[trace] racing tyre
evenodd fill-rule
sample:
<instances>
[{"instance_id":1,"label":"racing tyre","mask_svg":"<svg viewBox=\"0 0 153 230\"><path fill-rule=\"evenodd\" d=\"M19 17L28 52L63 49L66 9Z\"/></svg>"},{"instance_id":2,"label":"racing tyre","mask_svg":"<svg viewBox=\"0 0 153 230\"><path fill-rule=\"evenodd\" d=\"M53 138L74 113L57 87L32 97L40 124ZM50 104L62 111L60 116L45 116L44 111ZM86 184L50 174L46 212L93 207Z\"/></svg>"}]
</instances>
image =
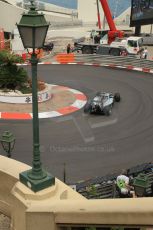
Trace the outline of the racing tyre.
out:
<instances>
[{"instance_id":1,"label":"racing tyre","mask_svg":"<svg viewBox=\"0 0 153 230\"><path fill-rule=\"evenodd\" d=\"M103 111L104 113L104 115L109 116L111 115L112 111L111 106L106 106L108 107L105 107Z\"/></svg>"},{"instance_id":2,"label":"racing tyre","mask_svg":"<svg viewBox=\"0 0 153 230\"><path fill-rule=\"evenodd\" d=\"M82 54L93 54L93 51L91 47L89 46L84 46L82 49Z\"/></svg>"},{"instance_id":3,"label":"racing tyre","mask_svg":"<svg viewBox=\"0 0 153 230\"><path fill-rule=\"evenodd\" d=\"M116 56L120 56L120 50L117 48L111 48L110 51L110 55Z\"/></svg>"},{"instance_id":4,"label":"racing tyre","mask_svg":"<svg viewBox=\"0 0 153 230\"><path fill-rule=\"evenodd\" d=\"M91 102L87 102L84 107L84 113L90 113L91 111L91 107L92 107L90 103Z\"/></svg>"},{"instance_id":5,"label":"racing tyre","mask_svg":"<svg viewBox=\"0 0 153 230\"><path fill-rule=\"evenodd\" d=\"M114 98L115 102L120 102L121 98L119 93L115 93Z\"/></svg>"},{"instance_id":6,"label":"racing tyre","mask_svg":"<svg viewBox=\"0 0 153 230\"><path fill-rule=\"evenodd\" d=\"M101 94L101 92L99 90L96 94L96 96L100 96Z\"/></svg>"}]
</instances>

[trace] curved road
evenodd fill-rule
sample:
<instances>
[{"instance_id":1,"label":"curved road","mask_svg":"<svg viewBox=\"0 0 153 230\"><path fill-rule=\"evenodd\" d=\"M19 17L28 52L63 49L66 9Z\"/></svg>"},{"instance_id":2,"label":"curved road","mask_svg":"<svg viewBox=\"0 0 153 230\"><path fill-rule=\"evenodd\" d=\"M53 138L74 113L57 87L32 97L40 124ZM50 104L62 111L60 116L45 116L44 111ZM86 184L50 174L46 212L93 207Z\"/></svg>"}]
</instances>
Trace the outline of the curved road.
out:
<instances>
[{"instance_id":1,"label":"curved road","mask_svg":"<svg viewBox=\"0 0 153 230\"><path fill-rule=\"evenodd\" d=\"M111 116L107 117L99 115L85 115L82 110L76 112L66 116L49 119L40 119L40 135L41 153L43 164L47 170L57 177L63 179L63 164L66 163L66 177L68 182L74 182L81 180L88 179L92 177L99 176L118 171L121 169L134 166L140 163L152 161L153 157L153 77L151 74L106 68L98 68L90 66L68 65L40 65L38 68L38 77L49 83L67 86L81 91L86 94L89 98L98 91L114 92L120 92L122 98L121 102L115 104ZM31 121L14 121L0 120L1 129L1 133L8 129L12 131L16 137L16 143L12 158L13 158L31 165L32 157L32 126ZM25 68L29 71L29 67Z\"/></svg>"}]
</instances>

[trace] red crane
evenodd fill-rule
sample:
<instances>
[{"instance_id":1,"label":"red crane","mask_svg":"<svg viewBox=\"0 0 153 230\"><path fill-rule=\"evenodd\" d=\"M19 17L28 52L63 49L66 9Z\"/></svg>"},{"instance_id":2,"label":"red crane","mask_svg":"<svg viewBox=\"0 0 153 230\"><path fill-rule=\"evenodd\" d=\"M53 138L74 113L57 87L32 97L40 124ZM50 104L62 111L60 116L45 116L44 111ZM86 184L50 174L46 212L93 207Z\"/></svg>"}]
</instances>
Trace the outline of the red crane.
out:
<instances>
[{"instance_id":1,"label":"red crane","mask_svg":"<svg viewBox=\"0 0 153 230\"><path fill-rule=\"evenodd\" d=\"M109 44L113 41L114 41L116 37L121 38L124 36L124 32L119 30L117 30L117 29L114 22L109 6L107 0L99 0L103 9L104 13L105 16L110 30L108 32L108 44ZM99 17L98 15L98 23L100 26L99 21L100 21L99 18L100 16L98 12ZM97 5L98 7L98 4Z\"/></svg>"}]
</instances>

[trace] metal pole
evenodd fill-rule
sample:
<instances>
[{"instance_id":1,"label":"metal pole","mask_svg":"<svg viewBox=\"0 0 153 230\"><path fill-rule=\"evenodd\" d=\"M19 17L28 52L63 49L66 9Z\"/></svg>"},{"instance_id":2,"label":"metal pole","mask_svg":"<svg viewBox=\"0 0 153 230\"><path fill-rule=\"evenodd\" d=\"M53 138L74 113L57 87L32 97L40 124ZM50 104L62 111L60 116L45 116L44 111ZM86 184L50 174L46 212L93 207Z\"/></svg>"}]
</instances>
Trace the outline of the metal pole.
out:
<instances>
[{"instance_id":1,"label":"metal pole","mask_svg":"<svg viewBox=\"0 0 153 230\"><path fill-rule=\"evenodd\" d=\"M33 123L33 154L32 169L22 172L19 174L20 182L21 182L30 188L32 191L37 192L43 189L47 188L52 185L55 185L55 177L50 174L43 169L42 166L40 154L39 132L39 127L38 106L38 95L37 84L38 86L37 79L37 69L38 59L35 50L38 46L39 49L41 46L37 45L36 40L37 42L36 32L40 25L45 28L48 29L49 24L47 23L46 22L43 14L37 14L36 8L34 2L34 0L30 0L31 4L30 10L27 14L23 14L22 18L19 24L18 23L18 27L23 28L25 27L31 30L32 27L32 41L30 45L33 49L30 61L31 62L32 82L32 99L33 105L32 103L33 120L32 125Z\"/></svg>"},{"instance_id":2,"label":"metal pole","mask_svg":"<svg viewBox=\"0 0 153 230\"><path fill-rule=\"evenodd\" d=\"M11 143L9 143L9 148L7 153L7 157L10 158L11 158Z\"/></svg>"},{"instance_id":3,"label":"metal pole","mask_svg":"<svg viewBox=\"0 0 153 230\"><path fill-rule=\"evenodd\" d=\"M104 14L103 23L103 28L105 31L106 22L106 18Z\"/></svg>"},{"instance_id":4,"label":"metal pole","mask_svg":"<svg viewBox=\"0 0 153 230\"><path fill-rule=\"evenodd\" d=\"M101 28L101 22L100 17L99 4L99 0L96 1L97 5L97 10L98 22L98 26L100 30Z\"/></svg>"},{"instance_id":5,"label":"metal pole","mask_svg":"<svg viewBox=\"0 0 153 230\"><path fill-rule=\"evenodd\" d=\"M135 36L140 36L141 30L141 25L139 25L135 27Z\"/></svg>"},{"instance_id":6,"label":"metal pole","mask_svg":"<svg viewBox=\"0 0 153 230\"><path fill-rule=\"evenodd\" d=\"M33 115L33 156L32 169L26 171L19 174L20 180L21 182L30 188L35 192L39 191L48 187L55 184L55 177L50 174L43 169L40 157L40 153L39 134L39 126L38 109L38 105L37 86L37 67L38 61L37 57L35 53L35 49L33 49L33 54L32 52L30 63L31 61L32 77L32 99L33 103L32 107Z\"/></svg>"},{"instance_id":7,"label":"metal pole","mask_svg":"<svg viewBox=\"0 0 153 230\"><path fill-rule=\"evenodd\" d=\"M63 176L63 182L66 183L66 164L64 163Z\"/></svg>"},{"instance_id":8,"label":"metal pole","mask_svg":"<svg viewBox=\"0 0 153 230\"><path fill-rule=\"evenodd\" d=\"M150 34L152 34L152 29L153 25L151 23Z\"/></svg>"},{"instance_id":9,"label":"metal pole","mask_svg":"<svg viewBox=\"0 0 153 230\"><path fill-rule=\"evenodd\" d=\"M32 70L32 99L33 105L32 103L33 119L33 154L32 171L27 175L32 179L42 179L46 177L48 175L42 170L42 166L40 156L40 152L39 133L39 128L38 109L38 105L37 86L37 67L38 61L36 53L35 55L35 50L33 50L33 52L31 56L31 61L30 59Z\"/></svg>"}]
</instances>

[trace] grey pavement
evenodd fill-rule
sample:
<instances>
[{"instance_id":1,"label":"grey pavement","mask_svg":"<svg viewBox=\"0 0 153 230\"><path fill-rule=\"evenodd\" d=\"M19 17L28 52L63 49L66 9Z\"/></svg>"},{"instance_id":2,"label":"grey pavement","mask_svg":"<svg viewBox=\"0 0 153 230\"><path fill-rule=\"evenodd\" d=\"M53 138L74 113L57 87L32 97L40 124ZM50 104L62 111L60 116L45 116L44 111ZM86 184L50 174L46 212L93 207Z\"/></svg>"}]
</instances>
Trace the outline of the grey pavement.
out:
<instances>
[{"instance_id":1,"label":"grey pavement","mask_svg":"<svg viewBox=\"0 0 153 230\"><path fill-rule=\"evenodd\" d=\"M88 98L92 97L99 90L111 92L120 92L122 99L120 103L114 105L113 111L111 116L107 117L99 115L85 115L82 110L76 112L69 115L57 118L40 120L40 139L42 160L45 168L59 179L63 180L63 164L66 163L66 168L67 182L74 183L78 181L119 171L123 168L131 167L141 163L153 161L152 151L153 145L152 139L153 135L153 102L152 88L153 80L152 75L139 72L135 72L122 70L117 70L105 68L94 68L90 66L62 65L48 65L38 67L38 75L49 83L62 85L77 89L86 94ZM16 138L16 143L15 148L12 154L13 158L31 165L32 157L32 121L15 121L1 120L1 132L8 129L12 131ZM26 66L26 70L30 71L30 67Z\"/></svg>"},{"instance_id":2,"label":"grey pavement","mask_svg":"<svg viewBox=\"0 0 153 230\"><path fill-rule=\"evenodd\" d=\"M153 46L147 46L148 52L148 59L153 60Z\"/></svg>"}]
</instances>

